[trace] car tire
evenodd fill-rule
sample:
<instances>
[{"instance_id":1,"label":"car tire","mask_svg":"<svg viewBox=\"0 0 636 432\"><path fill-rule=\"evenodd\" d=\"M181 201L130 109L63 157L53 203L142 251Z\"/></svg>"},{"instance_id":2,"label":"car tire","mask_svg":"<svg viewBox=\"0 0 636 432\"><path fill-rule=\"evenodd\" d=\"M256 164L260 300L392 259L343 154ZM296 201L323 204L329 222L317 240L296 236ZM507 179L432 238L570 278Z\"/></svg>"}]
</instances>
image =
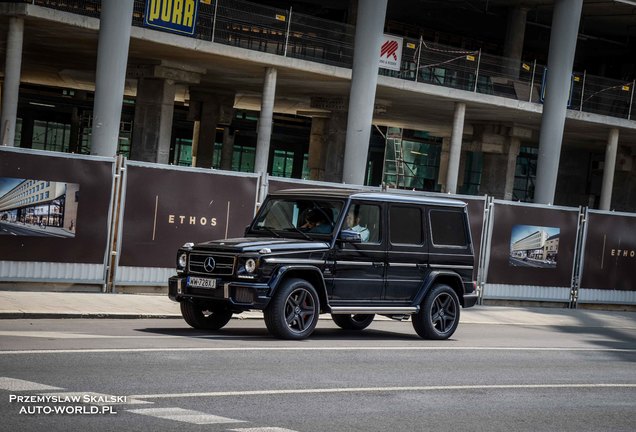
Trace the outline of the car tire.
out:
<instances>
[{"instance_id":1,"label":"car tire","mask_svg":"<svg viewBox=\"0 0 636 432\"><path fill-rule=\"evenodd\" d=\"M192 301L185 300L180 302L181 312L183 317L187 324L196 329L213 330L218 330L225 326L230 320L232 316L232 312L227 310L213 310L208 307L200 305Z\"/></svg>"},{"instance_id":2,"label":"car tire","mask_svg":"<svg viewBox=\"0 0 636 432\"><path fill-rule=\"evenodd\" d=\"M312 334L318 321L320 310L320 302L316 291L312 284L302 279L287 279L279 287L264 312L265 323L270 334L281 339L298 340L306 338Z\"/></svg>"},{"instance_id":3,"label":"car tire","mask_svg":"<svg viewBox=\"0 0 636 432\"><path fill-rule=\"evenodd\" d=\"M349 315L335 314L331 314L332 318L335 324L341 328L347 330L362 330L368 327L372 322L375 316L374 314L357 314Z\"/></svg>"},{"instance_id":4,"label":"car tire","mask_svg":"<svg viewBox=\"0 0 636 432\"><path fill-rule=\"evenodd\" d=\"M452 288L444 284L437 284L427 293L421 305L420 311L412 317L412 324L417 334L424 339L444 340L449 338L455 331L459 323L460 313L460 304L458 296Z\"/></svg>"}]
</instances>

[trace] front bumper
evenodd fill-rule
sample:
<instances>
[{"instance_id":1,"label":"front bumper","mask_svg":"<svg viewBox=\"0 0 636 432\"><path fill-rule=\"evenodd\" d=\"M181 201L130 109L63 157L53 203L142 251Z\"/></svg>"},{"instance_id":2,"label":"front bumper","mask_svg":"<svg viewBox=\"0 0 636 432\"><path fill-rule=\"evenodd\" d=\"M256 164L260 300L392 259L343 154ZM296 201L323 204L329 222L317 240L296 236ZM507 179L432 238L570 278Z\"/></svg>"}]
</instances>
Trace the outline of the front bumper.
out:
<instances>
[{"instance_id":1,"label":"front bumper","mask_svg":"<svg viewBox=\"0 0 636 432\"><path fill-rule=\"evenodd\" d=\"M233 309L246 310L254 309L261 310L267 306L270 300L270 288L268 284L263 283L236 281L226 281L221 279L217 279L217 289L191 287L187 285L187 278L184 276L174 276L169 278L169 286L168 295L171 300L179 302L185 299L196 299L229 304Z\"/></svg>"}]
</instances>

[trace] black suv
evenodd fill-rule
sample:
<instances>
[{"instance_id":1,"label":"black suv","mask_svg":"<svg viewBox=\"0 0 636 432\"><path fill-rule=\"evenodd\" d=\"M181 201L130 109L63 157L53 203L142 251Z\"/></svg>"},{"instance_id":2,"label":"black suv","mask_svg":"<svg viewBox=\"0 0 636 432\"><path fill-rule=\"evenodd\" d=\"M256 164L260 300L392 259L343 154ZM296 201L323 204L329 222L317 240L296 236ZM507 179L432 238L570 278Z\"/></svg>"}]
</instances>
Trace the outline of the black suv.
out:
<instances>
[{"instance_id":1,"label":"black suv","mask_svg":"<svg viewBox=\"0 0 636 432\"><path fill-rule=\"evenodd\" d=\"M177 275L169 278L169 298L180 303L183 319L196 329L220 329L236 314L249 310L263 310L266 326L272 335L285 339L302 339L312 335L320 313L330 313L334 322L343 329L365 329L377 314L400 320L410 317L416 333L426 339L448 339L459 324L460 306L471 307L477 302L477 296L472 278L474 258L466 204L456 200L383 192L363 192L352 190L298 189L270 193L245 233L245 237L185 245L177 252Z\"/></svg>"}]
</instances>

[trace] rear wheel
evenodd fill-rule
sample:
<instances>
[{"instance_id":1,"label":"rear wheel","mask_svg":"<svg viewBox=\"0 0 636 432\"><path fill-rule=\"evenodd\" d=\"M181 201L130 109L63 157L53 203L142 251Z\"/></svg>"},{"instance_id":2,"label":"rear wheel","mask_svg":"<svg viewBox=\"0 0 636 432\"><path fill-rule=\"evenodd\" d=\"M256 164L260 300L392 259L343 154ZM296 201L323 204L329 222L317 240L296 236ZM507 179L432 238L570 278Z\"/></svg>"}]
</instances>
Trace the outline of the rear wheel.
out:
<instances>
[{"instance_id":1,"label":"rear wheel","mask_svg":"<svg viewBox=\"0 0 636 432\"><path fill-rule=\"evenodd\" d=\"M270 333L277 338L298 340L308 337L314 330L319 317L320 307L318 295L312 284L302 279L287 279L278 289L264 312L265 323Z\"/></svg>"},{"instance_id":2,"label":"rear wheel","mask_svg":"<svg viewBox=\"0 0 636 432\"><path fill-rule=\"evenodd\" d=\"M232 312L227 310L217 309L207 306L203 306L192 301L185 300L180 302L181 312L183 317L187 324L196 329L217 330L225 326L230 320L232 316Z\"/></svg>"},{"instance_id":3,"label":"rear wheel","mask_svg":"<svg viewBox=\"0 0 636 432\"><path fill-rule=\"evenodd\" d=\"M448 339L455 331L459 323L460 313L460 303L457 295L453 289L447 285L441 284L433 286L422 302L420 311L416 314L412 316L412 323L415 330L420 337L427 339L434 339L439 340Z\"/></svg>"},{"instance_id":4,"label":"rear wheel","mask_svg":"<svg viewBox=\"0 0 636 432\"><path fill-rule=\"evenodd\" d=\"M372 322L374 318L375 314L358 314L350 315L332 314L332 318L335 324L343 329L348 330L362 330L369 326Z\"/></svg>"}]
</instances>

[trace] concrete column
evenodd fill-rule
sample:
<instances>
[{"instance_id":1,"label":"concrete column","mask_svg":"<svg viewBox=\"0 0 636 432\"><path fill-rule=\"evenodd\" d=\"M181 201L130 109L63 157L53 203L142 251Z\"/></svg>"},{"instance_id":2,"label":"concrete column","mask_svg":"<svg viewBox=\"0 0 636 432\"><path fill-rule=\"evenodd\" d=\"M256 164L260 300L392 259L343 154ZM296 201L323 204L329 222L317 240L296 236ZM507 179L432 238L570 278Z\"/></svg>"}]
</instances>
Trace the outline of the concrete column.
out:
<instances>
[{"instance_id":1,"label":"concrete column","mask_svg":"<svg viewBox=\"0 0 636 432\"><path fill-rule=\"evenodd\" d=\"M378 74L379 57L388 0L359 0L358 4L351 86L346 134L346 141L344 158L343 181L350 184L363 184L365 177Z\"/></svg>"},{"instance_id":2,"label":"concrete column","mask_svg":"<svg viewBox=\"0 0 636 432\"><path fill-rule=\"evenodd\" d=\"M256 148L254 172L259 173L266 173L268 167L269 153L272 129L273 121L273 114L277 76L277 68L269 67L265 69L265 74L262 98L261 103L261 109L259 118L257 132L257 144Z\"/></svg>"},{"instance_id":3,"label":"concrete column","mask_svg":"<svg viewBox=\"0 0 636 432\"><path fill-rule=\"evenodd\" d=\"M24 28L24 22L22 18L16 17L10 17L6 46L6 52L5 69L2 96L2 110L0 118L0 145L14 146L17 111L19 94Z\"/></svg>"},{"instance_id":4,"label":"concrete column","mask_svg":"<svg viewBox=\"0 0 636 432\"><path fill-rule=\"evenodd\" d=\"M461 149L465 116L466 103L456 103L453 121L453 127L449 152L449 156L448 169L446 179L446 192L453 194L457 193L458 175L461 153Z\"/></svg>"},{"instance_id":5,"label":"concrete column","mask_svg":"<svg viewBox=\"0 0 636 432\"><path fill-rule=\"evenodd\" d=\"M440 162L437 181L441 187L440 189L442 193L447 192L447 183L448 165L450 154L450 147L451 137L442 137L442 145L440 155Z\"/></svg>"},{"instance_id":6,"label":"concrete column","mask_svg":"<svg viewBox=\"0 0 636 432\"><path fill-rule=\"evenodd\" d=\"M213 166L217 127L219 118L220 104L215 99L207 99L201 102L201 108L196 165L197 167L210 168Z\"/></svg>"},{"instance_id":7,"label":"concrete column","mask_svg":"<svg viewBox=\"0 0 636 432\"><path fill-rule=\"evenodd\" d=\"M612 128L609 133L605 156L603 171L603 176L601 192L600 205L600 210L610 210L615 169L618 148L619 130L615 128Z\"/></svg>"},{"instance_id":8,"label":"concrete column","mask_svg":"<svg viewBox=\"0 0 636 432\"><path fill-rule=\"evenodd\" d=\"M226 170L232 170L233 149L235 137L235 130L229 126L224 128L223 139L223 143L221 155L221 169Z\"/></svg>"},{"instance_id":9,"label":"concrete column","mask_svg":"<svg viewBox=\"0 0 636 432\"><path fill-rule=\"evenodd\" d=\"M194 122L193 133L192 151L193 157L192 162L192 166L207 168L211 168L214 160L214 152L218 125L228 126L231 124L233 115L234 94L221 93L217 92L212 93L209 89L197 87L190 87L190 95L188 119ZM221 155L221 166L223 163L223 152ZM226 145L226 152L230 144L229 141ZM230 164L232 155L229 154ZM233 147L233 136L231 145Z\"/></svg>"},{"instance_id":10,"label":"concrete column","mask_svg":"<svg viewBox=\"0 0 636 432\"><path fill-rule=\"evenodd\" d=\"M133 135L133 142L131 150L131 159L142 161L166 164L170 162L169 157L172 131L172 124L174 108L175 86L173 81L161 78L140 78L137 87Z\"/></svg>"},{"instance_id":11,"label":"concrete column","mask_svg":"<svg viewBox=\"0 0 636 432\"><path fill-rule=\"evenodd\" d=\"M504 57L509 59L507 66L508 70L504 73L511 74L513 78L519 78L520 66L522 58L528 8L518 7L509 8L508 16L508 20L506 32L506 38L504 44Z\"/></svg>"},{"instance_id":12,"label":"concrete column","mask_svg":"<svg viewBox=\"0 0 636 432\"><path fill-rule=\"evenodd\" d=\"M324 181L340 183L344 180L344 168L345 142L345 134L342 133L346 129L347 121L347 113L344 111L333 111L327 122L324 138L325 146L324 152L326 152L325 159L325 164ZM363 163L366 168L366 155Z\"/></svg>"},{"instance_id":13,"label":"concrete column","mask_svg":"<svg viewBox=\"0 0 636 432\"><path fill-rule=\"evenodd\" d=\"M512 200L513 198L514 185L516 170L516 164L520 149L521 140L516 137L509 137L509 142L507 160L506 177L505 181L504 198L506 200Z\"/></svg>"},{"instance_id":14,"label":"concrete column","mask_svg":"<svg viewBox=\"0 0 636 432\"><path fill-rule=\"evenodd\" d=\"M326 155L325 148L326 144L324 139L327 122L327 118L321 117L313 117L311 126L308 159L308 165L310 172L310 179L320 181L324 180Z\"/></svg>"},{"instance_id":15,"label":"concrete column","mask_svg":"<svg viewBox=\"0 0 636 432\"><path fill-rule=\"evenodd\" d=\"M572 70L583 0L556 0L554 8L547 69L547 78L539 145L539 152L537 166L537 179L535 191L534 202L546 204L553 203L555 193L566 112L570 88Z\"/></svg>"},{"instance_id":16,"label":"concrete column","mask_svg":"<svg viewBox=\"0 0 636 432\"><path fill-rule=\"evenodd\" d=\"M195 120L193 126L192 146L191 153L191 166L196 167L199 140L200 132L200 120Z\"/></svg>"},{"instance_id":17,"label":"concrete column","mask_svg":"<svg viewBox=\"0 0 636 432\"><path fill-rule=\"evenodd\" d=\"M117 151L127 63L130 37L133 7L134 0L124 0L116 2L102 2L98 44L96 78L95 95L92 127L91 154L105 156L115 156Z\"/></svg>"}]
</instances>

